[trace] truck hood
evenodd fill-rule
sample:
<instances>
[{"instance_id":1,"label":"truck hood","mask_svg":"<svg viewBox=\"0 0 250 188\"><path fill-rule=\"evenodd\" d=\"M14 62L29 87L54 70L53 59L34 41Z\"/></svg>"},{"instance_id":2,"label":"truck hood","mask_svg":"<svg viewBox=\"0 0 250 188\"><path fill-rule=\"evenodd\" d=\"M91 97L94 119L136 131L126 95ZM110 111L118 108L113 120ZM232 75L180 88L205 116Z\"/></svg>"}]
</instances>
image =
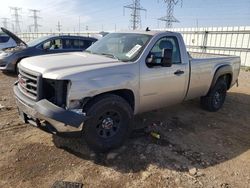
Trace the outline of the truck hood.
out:
<instances>
[{"instance_id":1,"label":"truck hood","mask_svg":"<svg viewBox=\"0 0 250 188\"><path fill-rule=\"evenodd\" d=\"M64 53L49 55L37 56L26 58L21 61L21 66L31 71L38 72L42 74L44 78L57 79L61 79L66 78L69 76L87 71L107 67L116 66L120 64L124 64L124 62L119 61L119 60L99 55L92 54L85 52L75 52L71 53Z\"/></svg>"}]
</instances>

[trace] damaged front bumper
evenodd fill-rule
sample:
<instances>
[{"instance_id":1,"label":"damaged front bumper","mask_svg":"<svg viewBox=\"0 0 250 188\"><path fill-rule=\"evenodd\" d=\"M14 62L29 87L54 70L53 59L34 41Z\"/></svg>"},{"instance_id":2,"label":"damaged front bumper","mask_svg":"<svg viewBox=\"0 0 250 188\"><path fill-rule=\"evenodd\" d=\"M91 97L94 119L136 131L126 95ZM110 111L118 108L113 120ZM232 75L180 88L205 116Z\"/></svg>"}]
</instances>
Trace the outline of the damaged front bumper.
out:
<instances>
[{"instance_id":1,"label":"damaged front bumper","mask_svg":"<svg viewBox=\"0 0 250 188\"><path fill-rule=\"evenodd\" d=\"M62 108L57 106L45 99L35 102L29 99L20 92L17 85L14 85L14 91L17 105L20 116L25 123L29 123L46 131L54 134L61 133L79 132L82 131L84 123L88 118L82 114L77 113L69 110L66 110Z\"/></svg>"}]
</instances>

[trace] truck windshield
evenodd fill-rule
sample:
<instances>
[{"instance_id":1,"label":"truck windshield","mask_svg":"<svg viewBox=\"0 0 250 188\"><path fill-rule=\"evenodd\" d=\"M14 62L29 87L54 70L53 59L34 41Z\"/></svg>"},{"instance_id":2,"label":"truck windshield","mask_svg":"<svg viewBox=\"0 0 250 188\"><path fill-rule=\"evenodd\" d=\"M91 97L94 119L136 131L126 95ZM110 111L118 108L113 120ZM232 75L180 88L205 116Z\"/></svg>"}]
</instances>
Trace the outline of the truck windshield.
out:
<instances>
[{"instance_id":1,"label":"truck windshield","mask_svg":"<svg viewBox=\"0 0 250 188\"><path fill-rule=\"evenodd\" d=\"M97 54L106 56L117 59L123 61L130 61L138 57L145 47L149 40L150 40L152 36L151 35L134 33L112 33L107 35L103 38L95 43L86 50L88 52L93 54Z\"/></svg>"}]
</instances>

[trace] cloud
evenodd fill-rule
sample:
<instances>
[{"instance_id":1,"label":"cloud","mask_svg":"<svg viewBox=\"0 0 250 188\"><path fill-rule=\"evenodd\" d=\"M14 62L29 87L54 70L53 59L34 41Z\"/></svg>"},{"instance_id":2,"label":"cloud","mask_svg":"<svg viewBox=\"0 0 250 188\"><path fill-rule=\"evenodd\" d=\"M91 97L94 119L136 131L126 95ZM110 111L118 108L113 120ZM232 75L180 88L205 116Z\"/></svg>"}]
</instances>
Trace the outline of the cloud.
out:
<instances>
[{"instance_id":1,"label":"cloud","mask_svg":"<svg viewBox=\"0 0 250 188\"><path fill-rule=\"evenodd\" d=\"M73 31L74 29L78 30L79 20L80 16L81 25L91 20L91 16L82 14L81 7L84 1L79 1L57 0L43 0L39 1L27 0L14 0L12 1L5 1L1 2L0 11L0 17L4 17L11 18L11 13L9 7L13 6L22 8L21 12L21 16L20 20L22 21L20 25L21 25L22 31L28 31L28 26L33 23L29 9L37 9L41 11L38 15L42 18L39 20L39 24L43 26L38 30L42 31L46 31L55 30L57 24L59 20L61 24L64 31Z\"/></svg>"}]
</instances>

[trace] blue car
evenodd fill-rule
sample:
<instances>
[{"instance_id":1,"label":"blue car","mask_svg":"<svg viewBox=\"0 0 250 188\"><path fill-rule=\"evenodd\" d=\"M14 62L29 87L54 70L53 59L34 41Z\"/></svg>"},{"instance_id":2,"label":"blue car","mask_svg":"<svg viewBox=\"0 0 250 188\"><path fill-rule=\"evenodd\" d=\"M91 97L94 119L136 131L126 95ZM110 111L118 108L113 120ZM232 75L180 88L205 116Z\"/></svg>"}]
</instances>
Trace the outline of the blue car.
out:
<instances>
[{"instance_id":1,"label":"blue car","mask_svg":"<svg viewBox=\"0 0 250 188\"><path fill-rule=\"evenodd\" d=\"M17 64L24 58L41 55L44 55L58 53L72 52L83 51L93 44L98 39L92 37L72 36L61 35L59 36L47 36L36 39L30 42L26 43L14 34L6 29L5 28L1 28L3 32L12 38L16 42L17 46L3 49L0 53L0 70L5 71L18 73L18 68Z\"/></svg>"}]
</instances>

